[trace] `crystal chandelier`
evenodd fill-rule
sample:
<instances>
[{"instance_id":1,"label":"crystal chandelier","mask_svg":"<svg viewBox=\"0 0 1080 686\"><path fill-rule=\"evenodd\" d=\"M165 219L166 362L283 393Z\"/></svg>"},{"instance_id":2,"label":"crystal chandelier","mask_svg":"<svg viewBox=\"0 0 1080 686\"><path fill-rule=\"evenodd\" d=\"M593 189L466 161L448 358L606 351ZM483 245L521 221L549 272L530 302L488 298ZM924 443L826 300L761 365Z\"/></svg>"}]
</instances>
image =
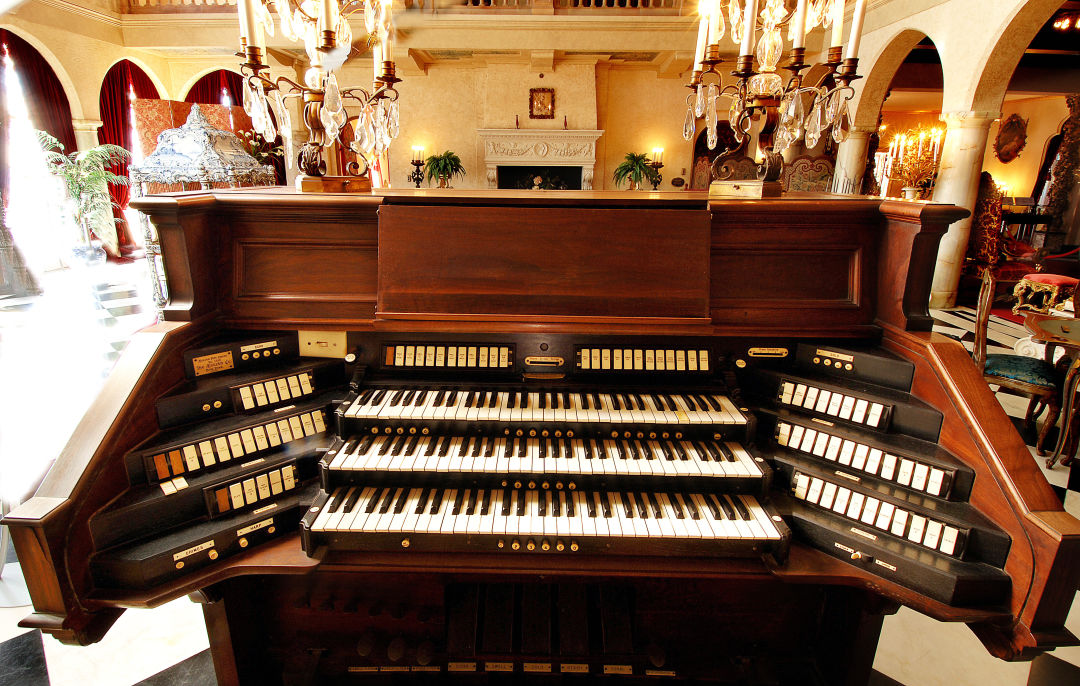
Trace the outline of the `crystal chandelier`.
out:
<instances>
[{"instance_id":1,"label":"crystal chandelier","mask_svg":"<svg viewBox=\"0 0 1080 686\"><path fill-rule=\"evenodd\" d=\"M252 119L253 128L267 140L273 140L279 131L283 137L287 159L293 159L291 115L285 105L286 98L302 98L304 123L309 131L309 139L300 146L296 161L298 169L308 176L321 177L327 171L322 150L333 145L348 124L352 124L353 139L340 142L356 154L358 160L345 171L354 176L365 176L372 160L386 151L399 132L398 93L394 86L400 79L396 77L393 56L393 20L390 0L269 0L278 16L282 35L289 40L303 42L309 65L302 85L285 77L270 78L264 60L266 35L275 36L275 23L266 0L238 0L244 80L243 107ZM373 56L373 83L370 89L339 86L335 72L347 59L352 48L353 35L349 17L361 12ZM345 105L355 106L357 114L349 115ZM269 115L271 108L277 120L277 128Z\"/></svg>"},{"instance_id":2,"label":"crystal chandelier","mask_svg":"<svg viewBox=\"0 0 1080 686\"><path fill-rule=\"evenodd\" d=\"M694 139L697 118L704 116L708 149L715 149L718 141L717 100L723 96L731 98L727 118L737 142L736 149L726 151L713 162L713 180L723 180L732 174L726 160L741 153L747 145L752 120L763 119L757 142L764 159L758 169L759 180L776 183L783 166L782 152L802 136L810 149L824 136L831 135L836 142L844 141L850 129L848 103L855 93L849 84L855 80L866 0L855 0L853 20L846 47L843 42L845 0L796 0L794 9L789 11L784 0L726 0L730 39L741 48L732 76L738 80L723 86L720 70L720 41L725 35L724 0L701 0L699 7L700 21L694 69L690 82L683 136L688 142ZM831 26L831 40L825 65L834 79L835 87L803 85L800 72L809 66L804 62L806 34L818 26ZM780 27L785 26L792 45L791 62L783 68L792 73L787 82L775 71L785 49ZM759 69L754 70L755 55Z\"/></svg>"}]
</instances>

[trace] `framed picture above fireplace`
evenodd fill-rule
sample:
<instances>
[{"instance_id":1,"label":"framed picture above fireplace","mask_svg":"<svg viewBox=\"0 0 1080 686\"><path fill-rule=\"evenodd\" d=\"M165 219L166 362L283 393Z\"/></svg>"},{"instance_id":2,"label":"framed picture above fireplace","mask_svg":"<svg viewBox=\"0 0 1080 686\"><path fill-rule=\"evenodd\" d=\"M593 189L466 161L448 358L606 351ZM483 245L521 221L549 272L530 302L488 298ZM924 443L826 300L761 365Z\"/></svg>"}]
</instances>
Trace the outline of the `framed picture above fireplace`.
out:
<instances>
[{"instance_id":1,"label":"framed picture above fireplace","mask_svg":"<svg viewBox=\"0 0 1080 686\"><path fill-rule=\"evenodd\" d=\"M531 119L554 119L554 90L550 88L530 88L529 107L529 115Z\"/></svg>"}]
</instances>

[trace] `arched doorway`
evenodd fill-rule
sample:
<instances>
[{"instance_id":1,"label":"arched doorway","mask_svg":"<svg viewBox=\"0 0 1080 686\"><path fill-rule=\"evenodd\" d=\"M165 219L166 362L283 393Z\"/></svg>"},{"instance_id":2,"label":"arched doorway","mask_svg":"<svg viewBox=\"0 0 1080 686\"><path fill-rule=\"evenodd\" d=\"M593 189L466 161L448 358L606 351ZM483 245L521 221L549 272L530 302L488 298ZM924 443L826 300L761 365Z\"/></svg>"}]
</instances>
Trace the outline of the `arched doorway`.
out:
<instances>
[{"instance_id":1,"label":"arched doorway","mask_svg":"<svg viewBox=\"0 0 1080 686\"><path fill-rule=\"evenodd\" d=\"M710 150L707 144L707 133L703 127L696 136L691 163L690 190L707 190L711 181L711 166L716 157L728 150L738 146L732 129L726 121L719 121L717 128L717 144L714 149Z\"/></svg>"},{"instance_id":2,"label":"arched doorway","mask_svg":"<svg viewBox=\"0 0 1080 686\"><path fill-rule=\"evenodd\" d=\"M99 111L103 122L97 136L100 143L117 145L133 153L133 162L138 163L140 151L136 149L139 140L134 134L134 124L133 99L155 99L159 97L158 90L148 75L138 66L128 60L120 60L105 74L99 94ZM109 190L113 200L114 231L108 225L100 227L99 234L112 257L130 256L141 244L141 239L129 224L125 215L130 194L127 186L112 185ZM129 163L123 162L114 166L111 171L122 176L127 176Z\"/></svg>"}]
</instances>

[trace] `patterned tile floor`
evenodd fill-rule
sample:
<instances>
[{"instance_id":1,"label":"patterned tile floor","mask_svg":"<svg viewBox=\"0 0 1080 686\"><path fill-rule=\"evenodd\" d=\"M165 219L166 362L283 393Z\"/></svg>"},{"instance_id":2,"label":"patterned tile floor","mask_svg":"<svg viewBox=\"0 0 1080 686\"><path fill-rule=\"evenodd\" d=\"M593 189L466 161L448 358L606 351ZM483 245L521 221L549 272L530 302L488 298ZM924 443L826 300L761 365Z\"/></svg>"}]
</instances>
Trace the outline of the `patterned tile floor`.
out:
<instances>
[{"instance_id":1,"label":"patterned tile floor","mask_svg":"<svg viewBox=\"0 0 1080 686\"><path fill-rule=\"evenodd\" d=\"M29 455L56 455L133 333L155 319L143 262L46 273L42 278L45 295L33 298L0 298L0 375L6 391L0 395L0 491L9 502L23 498L49 464L24 459ZM0 685L171 686L214 683L200 607L183 598L156 609L126 612L101 642L90 647L71 647L16 626L30 609L26 607L0 608ZM990 657L965 626L941 624L904 609L886 619L875 663L874 686L952 686L1080 684L1080 648L1060 649L1031 663L1005 663ZM971 349L973 310L936 311L936 331L960 339ZM1017 340L1026 335L1022 326L994 316L990 326L990 352L1012 352ZM1067 471L1059 467L1046 474L1064 495L1067 509L1080 516L1080 494L1065 489ZM17 563L11 561L0 580L0 602L7 596L5 586L18 584ZM1009 416L1021 417L1026 404L1022 399L998 395ZM1080 636L1080 612L1070 615L1069 627Z\"/></svg>"}]
</instances>

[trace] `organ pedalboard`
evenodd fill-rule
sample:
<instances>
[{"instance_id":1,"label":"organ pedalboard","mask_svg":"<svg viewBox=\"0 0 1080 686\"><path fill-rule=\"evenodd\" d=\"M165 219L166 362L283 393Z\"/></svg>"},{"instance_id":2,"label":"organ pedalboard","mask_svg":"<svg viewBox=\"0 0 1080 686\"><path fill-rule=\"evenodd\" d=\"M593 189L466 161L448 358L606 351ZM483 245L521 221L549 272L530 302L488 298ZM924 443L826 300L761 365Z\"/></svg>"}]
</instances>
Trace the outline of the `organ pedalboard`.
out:
<instances>
[{"instance_id":1,"label":"organ pedalboard","mask_svg":"<svg viewBox=\"0 0 1080 686\"><path fill-rule=\"evenodd\" d=\"M90 572L101 588L151 588L286 533L293 533L303 509L314 497L318 458L331 440L334 401L342 396L344 365L340 360L302 360L298 356L296 332L194 348L185 354L186 381L157 401L158 432L124 457L130 488L89 520L97 552L91 560Z\"/></svg>"}]
</instances>

